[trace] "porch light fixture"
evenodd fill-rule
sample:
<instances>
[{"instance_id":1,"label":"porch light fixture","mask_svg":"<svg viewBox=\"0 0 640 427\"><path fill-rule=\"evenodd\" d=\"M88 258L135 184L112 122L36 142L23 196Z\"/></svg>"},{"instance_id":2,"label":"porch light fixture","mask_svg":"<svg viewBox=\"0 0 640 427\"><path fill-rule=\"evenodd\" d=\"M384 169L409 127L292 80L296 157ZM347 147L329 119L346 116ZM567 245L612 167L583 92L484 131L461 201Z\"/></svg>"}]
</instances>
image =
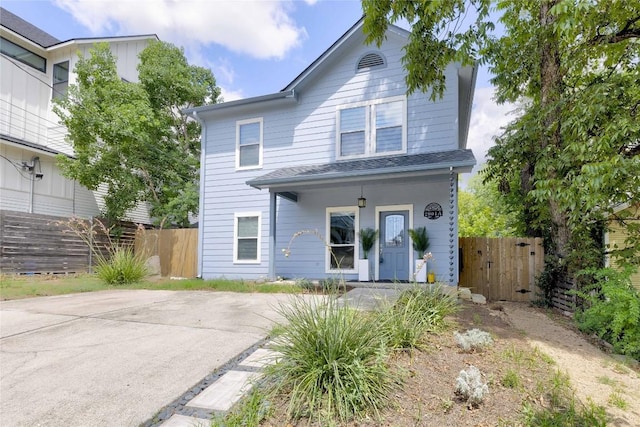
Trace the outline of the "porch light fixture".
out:
<instances>
[{"instance_id":1,"label":"porch light fixture","mask_svg":"<svg viewBox=\"0 0 640 427\"><path fill-rule=\"evenodd\" d=\"M365 208L366 206L366 198L363 197L363 189L361 185L361 195L357 200L359 209L360 208Z\"/></svg>"}]
</instances>

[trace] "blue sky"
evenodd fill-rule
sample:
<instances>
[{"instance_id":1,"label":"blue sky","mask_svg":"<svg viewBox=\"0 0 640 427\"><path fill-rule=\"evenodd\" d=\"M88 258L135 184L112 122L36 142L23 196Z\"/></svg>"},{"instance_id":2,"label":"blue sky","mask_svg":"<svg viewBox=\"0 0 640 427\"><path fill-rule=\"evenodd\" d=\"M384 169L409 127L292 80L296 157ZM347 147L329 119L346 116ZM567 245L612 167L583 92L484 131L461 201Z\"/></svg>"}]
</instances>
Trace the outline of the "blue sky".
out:
<instances>
[{"instance_id":1,"label":"blue sky","mask_svg":"<svg viewBox=\"0 0 640 427\"><path fill-rule=\"evenodd\" d=\"M156 33L162 40L184 47L189 62L209 68L213 71L227 101L240 98L263 95L281 90L358 20L362 13L360 0L108 0L2 0L3 7L61 40L77 38ZM481 68L478 78L468 144L481 163L487 150L492 143L492 138L508 121L507 113L513 107L496 105L491 99L493 92L487 71Z\"/></svg>"}]
</instances>

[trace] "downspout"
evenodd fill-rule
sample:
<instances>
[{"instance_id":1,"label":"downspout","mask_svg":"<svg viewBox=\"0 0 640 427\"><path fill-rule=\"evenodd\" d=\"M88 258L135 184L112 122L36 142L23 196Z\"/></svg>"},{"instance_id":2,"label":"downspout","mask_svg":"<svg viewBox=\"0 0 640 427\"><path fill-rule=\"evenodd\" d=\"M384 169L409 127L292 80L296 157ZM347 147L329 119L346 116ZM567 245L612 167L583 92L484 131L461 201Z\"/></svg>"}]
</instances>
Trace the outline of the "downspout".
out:
<instances>
[{"instance_id":1,"label":"downspout","mask_svg":"<svg viewBox=\"0 0 640 427\"><path fill-rule=\"evenodd\" d=\"M205 152L207 140L206 137L206 127L203 121L198 116L196 111L193 111L192 116L201 126L200 168L199 203L198 230L198 250L197 273L198 278L203 278L203 267L204 225L204 211L205 185L205 179L206 161Z\"/></svg>"},{"instance_id":2,"label":"downspout","mask_svg":"<svg viewBox=\"0 0 640 427\"><path fill-rule=\"evenodd\" d=\"M28 213L32 214L33 212L33 204L34 186L35 178L34 173L30 172L30 183L29 202L29 208Z\"/></svg>"}]
</instances>

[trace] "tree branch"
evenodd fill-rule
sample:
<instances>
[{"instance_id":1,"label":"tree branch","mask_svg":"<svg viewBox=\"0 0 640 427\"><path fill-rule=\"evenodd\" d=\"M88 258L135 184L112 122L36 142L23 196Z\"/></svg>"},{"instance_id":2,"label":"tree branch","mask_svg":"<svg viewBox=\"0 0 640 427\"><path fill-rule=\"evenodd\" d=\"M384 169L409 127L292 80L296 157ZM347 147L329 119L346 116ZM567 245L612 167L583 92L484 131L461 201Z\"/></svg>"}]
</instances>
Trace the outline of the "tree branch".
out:
<instances>
[{"instance_id":1,"label":"tree branch","mask_svg":"<svg viewBox=\"0 0 640 427\"><path fill-rule=\"evenodd\" d=\"M640 28L636 27L632 28L633 25L640 21L640 16L637 16L632 19L628 20L623 28L619 31L613 34L598 34L588 41L590 45L594 45L606 43L607 44L612 44L620 42L629 39L636 38L640 38Z\"/></svg>"}]
</instances>

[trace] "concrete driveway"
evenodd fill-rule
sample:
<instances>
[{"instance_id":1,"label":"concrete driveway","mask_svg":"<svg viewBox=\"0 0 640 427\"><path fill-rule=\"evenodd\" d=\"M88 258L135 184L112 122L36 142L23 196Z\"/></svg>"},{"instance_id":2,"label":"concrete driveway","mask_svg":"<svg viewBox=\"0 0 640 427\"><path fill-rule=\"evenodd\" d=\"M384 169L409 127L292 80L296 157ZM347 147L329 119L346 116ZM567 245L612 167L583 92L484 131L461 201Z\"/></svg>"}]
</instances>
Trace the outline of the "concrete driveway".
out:
<instances>
[{"instance_id":1,"label":"concrete driveway","mask_svg":"<svg viewBox=\"0 0 640 427\"><path fill-rule=\"evenodd\" d=\"M292 296L275 294L240 294L221 292L192 292L120 290L0 302L0 426L138 426L217 368L265 337L274 321L280 319L276 312L279 304L288 302Z\"/></svg>"}]
</instances>

